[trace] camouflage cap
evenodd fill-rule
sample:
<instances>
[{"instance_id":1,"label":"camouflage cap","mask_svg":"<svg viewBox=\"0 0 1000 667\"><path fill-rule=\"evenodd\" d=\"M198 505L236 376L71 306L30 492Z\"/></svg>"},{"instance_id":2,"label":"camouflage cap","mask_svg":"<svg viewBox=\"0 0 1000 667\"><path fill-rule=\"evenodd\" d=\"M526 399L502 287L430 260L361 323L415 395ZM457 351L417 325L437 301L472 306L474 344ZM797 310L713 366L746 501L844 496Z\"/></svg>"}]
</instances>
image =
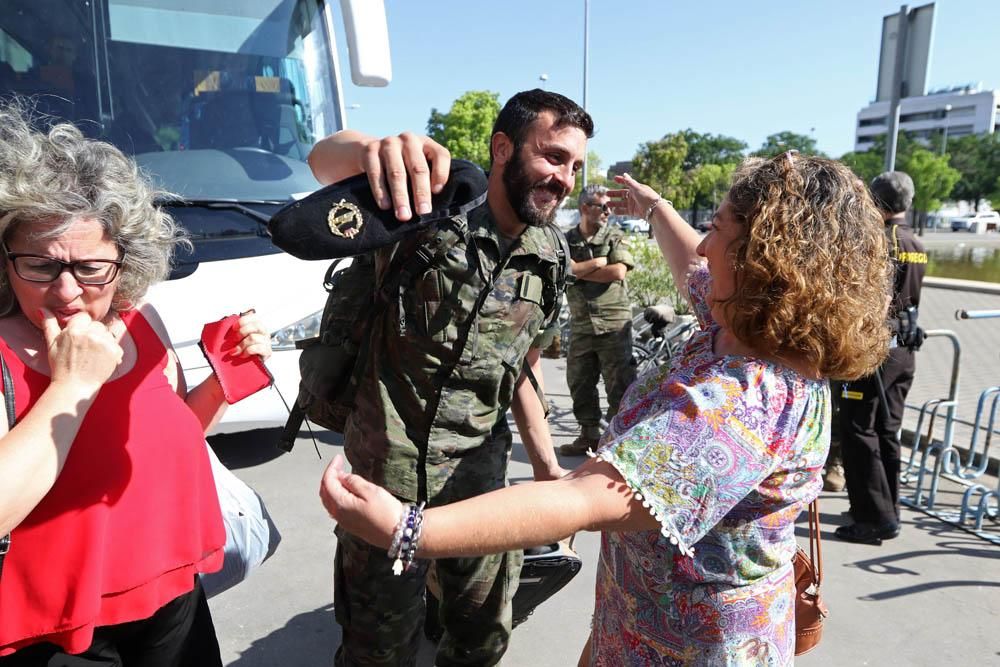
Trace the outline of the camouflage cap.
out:
<instances>
[{"instance_id":1,"label":"camouflage cap","mask_svg":"<svg viewBox=\"0 0 1000 667\"><path fill-rule=\"evenodd\" d=\"M310 260L355 256L394 243L437 220L462 214L485 203L488 181L481 168L467 160L452 160L449 178L442 191L432 197L432 212L422 215L417 215L405 222L398 221L393 210L382 210L377 206L365 174L354 176L325 187L303 199L289 204L274 214L269 224L272 240L276 246L298 258ZM415 209L410 192L411 211Z\"/></svg>"}]
</instances>

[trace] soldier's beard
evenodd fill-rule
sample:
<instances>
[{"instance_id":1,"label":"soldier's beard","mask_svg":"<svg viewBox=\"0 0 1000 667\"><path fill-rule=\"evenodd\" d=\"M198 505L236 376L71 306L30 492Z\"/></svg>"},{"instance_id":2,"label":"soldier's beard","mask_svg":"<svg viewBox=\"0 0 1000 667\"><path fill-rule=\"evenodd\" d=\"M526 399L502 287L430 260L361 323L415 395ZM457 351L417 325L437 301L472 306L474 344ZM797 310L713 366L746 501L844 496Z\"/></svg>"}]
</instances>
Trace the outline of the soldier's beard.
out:
<instances>
[{"instance_id":1,"label":"soldier's beard","mask_svg":"<svg viewBox=\"0 0 1000 667\"><path fill-rule=\"evenodd\" d=\"M509 203L521 221L527 225L539 227L551 224L554 220L559 203L569 193L553 179L547 183L543 181L532 183L524 170L519 149L516 149L513 157L505 166L503 172L503 179ZM547 191L555 196L555 200L549 209L542 209L535 205L531 195L536 191Z\"/></svg>"}]
</instances>

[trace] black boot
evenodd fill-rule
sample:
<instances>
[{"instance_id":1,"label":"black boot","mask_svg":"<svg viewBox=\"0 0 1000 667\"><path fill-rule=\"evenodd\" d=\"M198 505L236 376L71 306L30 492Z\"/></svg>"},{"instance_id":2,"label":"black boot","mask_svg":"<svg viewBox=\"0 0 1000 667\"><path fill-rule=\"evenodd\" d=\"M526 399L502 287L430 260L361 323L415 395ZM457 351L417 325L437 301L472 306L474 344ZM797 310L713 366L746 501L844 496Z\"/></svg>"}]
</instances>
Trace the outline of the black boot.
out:
<instances>
[{"instance_id":1,"label":"black boot","mask_svg":"<svg viewBox=\"0 0 1000 667\"><path fill-rule=\"evenodd\" d=\"M848 542L876 545L881 545L883 540L896 538L899 534L900 528L898 522L871 523L860 522L840 527L835 530L835 536Z\"/></svg>"}]
</instances>

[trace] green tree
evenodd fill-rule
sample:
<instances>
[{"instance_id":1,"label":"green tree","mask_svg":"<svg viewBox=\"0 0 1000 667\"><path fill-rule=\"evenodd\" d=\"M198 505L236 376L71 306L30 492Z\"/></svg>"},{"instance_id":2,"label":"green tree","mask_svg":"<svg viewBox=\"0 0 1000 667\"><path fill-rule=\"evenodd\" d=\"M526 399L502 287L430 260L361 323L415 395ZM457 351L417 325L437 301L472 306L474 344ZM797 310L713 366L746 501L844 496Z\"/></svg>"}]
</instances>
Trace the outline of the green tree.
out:
<instances>
[{"instance_id":1,"label":"green tree","mask_svg":"<svg viewBox=\"0 0 1000 667\"><path fill-rule=\"evenodd\" d=\"M736 167L744 158L747 147L745 142L730 136L699 133L689 128L681 132L688 146L687 154L682 165L685 172L684 178L690 193L691 222L697 221L699 211L705 209L714 210L729 187L732 174Z\"/></svg>"},{"instance_id":2,"label":"green tree","mask_svg":"<svg viewBox=\"0 0 1000 667\"><path fill-rule=\"evenodd\" d=\"M427 126L427 135L444 146L451 152L453 158L469 160L484 167L490 165L489 150L493 124L500 110L499 94L488 91L468 91L455 100L448 112L443 114L432 108Z\"/></svg>"},{"instance_id":3,"label":"green tree","mask_svg":"<svg viewBox=\"0 0 1000 667\"><path fill-rule=\"evenodd\" d=\"M799 134L789 131L782 131L768 136L760 148L754 154L761 157L770 158L789 150L796 150L805 155L824 156L817 148L816 141L810 136Z\"/></svg>"},{"instance_id":4,"label":"green tree","mask_svg":"<svg viewBox=\"0 0 1000 667\"><path fill-rule=\"evenodd\" d=\"M712 210L717 208L722 198L728 190L735 170L738 165L737 161L719 164L711 163L701 164L686 172L685 179L689 183L692 192L691 217L694 223L697 219L698 211L705 208Z\"/></svg>"},{"instance_id":5,"label":"green tree","mask_svg":"<svg viewBox=\"0 0 1000 667\"><path fill-rule=\"evenodd\" d=\"M860 152L851 152L847 153L840 158L840 161L850 168L863 182L867 184L884 170L884 154L870 148L869 150Z\"/></svg>"},{"instance_id":6,"label":"green tree","mask_svg":"<svg viewBox=\"0 0 1000 667\"><path fill-rule=\"evenodd\" d=\"M980 199L992 197L996 191L998 179L1000 179L1000 132L986 135L968 135L948 142L950 164L960 172L961 176L952 193L952 197L969 201L978 208Z\"/></svg>"},{"instance_id":7,"label":"green tree","mask_svg":"<svg viewBox=\"0 0 1000 667\"><path fill-rule=\"evenodd\" d=\"M850 168L866 184L870 183L873 178L885 170L886 135L880 135L875 138L874 144L867 151L855 152L849 152L839 159ZM900 132L897 139L896 169L905 171L901 165L905 164L915 150L920 149L924 147L907 132Z\"/></svg>"},{"instance_id":8,"label":"green tree","mask_svg":"<svg viewBox=\"0 0 1000 667\"><path fill-rule=\"evenodd\" d=\"M914 212L920 216L921 227L927 212L940 209L942 199L948 197L961 176L960 172L949 165L947 156L943 156L922 148L916 148L898 164L897 169L905 172L913 179L915 192L913 203Z\"/></svg>"},{"instance_id":9,"label":"green tree","mask_svg":"<svg viewBox=\"0 0 1000 667\"><path fill-rule=\"evenodd\" d=\"M900 133L897 142L896 170L906 172L914 182L915 195L912 207L918 227L922 228L928 212L940 208L942 200L950 196L961 175L959 171L949 165L948 157L926 149L907 133ZM866 184L884 170L886 136L879 136L868 151L846 153L840 160L850 167Z\"/></svg>"},{"instance_id":10,"label":"green tree","mask_svg":"<svg viewBox=\"0 0 1000 667\"><path fill-rule=\"evenodd\" d=\"M673 201L678 209L690 208L693 198L693 189L683 179L683 163L687 155L687 144L682 133L666 134L660 141L647 142L640 146L632 161L634 177L658 191L664 197Z\"/></svg>"},{"instance_id":11,"label":"green tree","mask_svg":"<svg viewBox=\"0 0 1000 667\"><path fill-rule=\"evenodd\" d=\"M675 285L669 267L656 244L639 235L627 235L624 242L636 264L627 277L629 296L634 302L643 307L665 303L669 303L679 315L689 311L687 302L680 294Z\"/></svg>"},{"instance_id":12,"label":"green tree","mask_svg":"<svg viewBox=\"0 0 1000 667\"><path fill-rule=\"evenodd\" d=\"M682 166L685 172L705 164L725 164L741 162L746 152L747 144L739 139L723 135L701 134L689 128L680 133L684 138L688 146L688 150Z\"/></svg>"}]
</instances>

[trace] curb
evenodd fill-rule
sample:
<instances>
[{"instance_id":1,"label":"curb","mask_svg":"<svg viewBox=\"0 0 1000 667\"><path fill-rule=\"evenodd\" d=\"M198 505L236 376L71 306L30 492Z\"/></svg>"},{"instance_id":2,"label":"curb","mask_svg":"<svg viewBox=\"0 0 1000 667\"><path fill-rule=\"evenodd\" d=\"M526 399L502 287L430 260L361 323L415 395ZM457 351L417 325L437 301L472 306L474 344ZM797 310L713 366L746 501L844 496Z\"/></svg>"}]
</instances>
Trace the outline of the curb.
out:
<instances>
[{"instance_id":1,"label":"curb","mask_svg":"<svg viewBox=\"0 0 1000 667\"><path fill-rule=\"evenodd\" d=\"M994 283L990 282L928 276L924 276L923 286L932 288L974 292L990 294L1000 294L1000 283Z\"/></svg>"}]
</instances>

